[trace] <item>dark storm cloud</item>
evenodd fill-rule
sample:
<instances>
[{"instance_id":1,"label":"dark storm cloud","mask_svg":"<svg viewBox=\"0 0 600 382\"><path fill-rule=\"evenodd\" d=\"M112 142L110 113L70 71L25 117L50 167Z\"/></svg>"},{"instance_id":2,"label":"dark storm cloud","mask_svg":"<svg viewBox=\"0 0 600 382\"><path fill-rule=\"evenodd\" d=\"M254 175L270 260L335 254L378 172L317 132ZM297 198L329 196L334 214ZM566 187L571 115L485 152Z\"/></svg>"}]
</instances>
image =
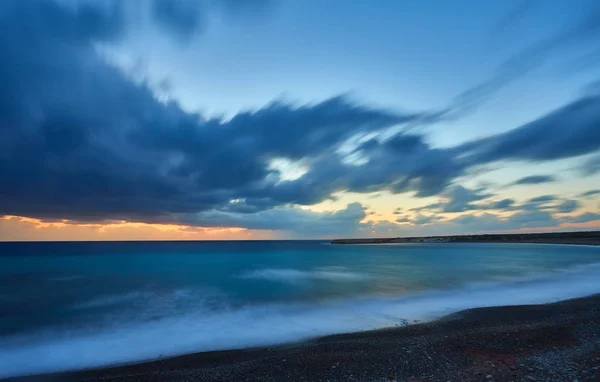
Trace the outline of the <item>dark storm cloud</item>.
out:
<instances>
[{"instance_id":1,"label":"dark storm cloud","mask_svg":"<svg viewBox=\"0 0 600 382\"><path fill-rule=\"evenodd\" d=\"M200 115L186 113L175 103L165 104L158 102L149 88L129 80L118 70L106 64L94 50L94 43L118 40L128 26L119 2L66 8L50 0L30 2L10 1L0 3L0 40L2 44L0 76L4 91L0 97L0 174L4 186L0 189L0 214L48 218L68 218L87 221L117 219L157 222L177 220L176 214L220 209L227 211L250 213L290 203L311 204L327 198L336 187L322 174L312 174L315 183L278 182L268 167L270 159L280 157L291 159L329 155L338 164L337 175L342 178L344 167L331 151L353 134L369 132L412 120L415 116L374 109L338 97L310 105L293 105L274 103L259 110L241 113L226 121L204 118ZM242 199L237 205L228 202L233 199Z\"/></svg>"},{"instance_id":2,"label":"dark storm cloud","mask_svg":"<svg viewBox=\"0 0 600 382\"><path fill-rule=\"evenodd\" d=\"M431 147L422 136L399 134L385 141L370 140L359 146L355 152L365 157L369 161L361 165L357 165L333 161L327 158L314 166L314 170L299 180L311 182L314 186L325 185L330 181L344 189L357 192L368 192L384 189L393 193L414 192L417 197L425 197L439 194L455 178L463 173L465 169L459 164L448 150L436 149Z\"/></svg>"},{"instance_id":3,"label":"dark storm cloud","mask_svg":"<svg viewBox=\"0 0 600 382\"><path fill-rule=\"evenodd\" d=\"M458 148L472 165L504 160L522 160L535 162L568 158L591 153L600 149L600 96L597 96L578 100L543 117L515 129L493 136L467 143Z\"/></svg>"},{"instance_id":4,"label":"dark storm cloud","mask_svg":"<svg viewBox=\"0 0 600 382\"><path fill-rule=\"evenodd\" d=\"M549 175L531 175L533 176L529 176L521 178L514 182L513 185L530 185L534 184L551 183L556 181L556 177Z\"/></svg>"},{"instance_id":5,"label":"dark storm cloud","mask_svg":"<svg viewBox=\"0 0 600 382\"><path fill-rule=\"evenodd\" d=\"M317 235L331 235L351 232L360 226L360 221L364 219L366 215L364 208L360 203L351 203L344 209L333 212L316 212L302 209L280 208L275 208L251 214L238 214L219 211L208 211L192 216L183 216L180 222L184 224L221 227L239 227L262 230L281 230L293 232L302 236L313 237Z\"/></svg>"},{"instance_id":6,"label":"dark storm cloud","mask_svg":"<svg viewBox=\"0 0 600 382\"><path fill-rule=\"evenodd\" d=\"M385 139L380 136L357 143L345 152L339 149L351 138L375 135L382 130L437 121L442 115L434 113L401 113L362 105L343 96L301 106L275 102L257 110L241 112L225 121L183 111L177 103L159 103L150 87L131 80L96 53L96 44L116 42L131 28L123 2L85 2L73 7L49 0L29 1L0 1L0 82L3 86L0 101L0 215L16 215L49 219L69 218L79 221L124 220L303 231L307 234L348 231L364 218L363 206L352 204L345 210L329 214L281 208L292 204L310 205L328 199L337 191L370 192L384 190L394 193L410 192L419 197L441 195L448 202L437 206L450 213L485 207L479 201L490 196L484 191L447 187L474 166L501 160L552 160L590 153L600 148L600 99L592 95L535 121L510 131L453 148L433 148L425 135L403 131ZM202 31L210 2L163 1L150 2L152 20L177 38L190 38ZM283 182L269 166L274 158L305 161L309 171L298 179ZM267 2L239 2L231 0L218 6L230 12L261 12ZM514 207L507 201L496 202L498 209Z\"/></svg>"}]
</instances>

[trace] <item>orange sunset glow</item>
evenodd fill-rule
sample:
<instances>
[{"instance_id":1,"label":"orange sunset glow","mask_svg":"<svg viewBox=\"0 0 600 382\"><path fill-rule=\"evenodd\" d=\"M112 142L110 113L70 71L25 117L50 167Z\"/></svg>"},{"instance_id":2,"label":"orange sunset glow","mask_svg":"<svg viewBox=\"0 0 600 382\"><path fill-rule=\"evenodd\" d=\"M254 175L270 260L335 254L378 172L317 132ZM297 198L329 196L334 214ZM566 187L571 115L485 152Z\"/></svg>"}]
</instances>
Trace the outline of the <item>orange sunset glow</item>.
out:
<instances>
[{"instance_id":1,"label":"orange sunset glow","mask_svg":"<svg viewBox=\"0 0 600 382\"><path fill-rule=\"evenodd\" d=\"M274 238L273 232L250 230L240 228L207 228L168 224L153 224L129 222L93 223L81 223L65 221L57 222L46 222L36 219L14 216L5 216L0 218L0 241L113 241L130 240L134 241L157 240L262 240Z\"/></svg>"}]
</instances>

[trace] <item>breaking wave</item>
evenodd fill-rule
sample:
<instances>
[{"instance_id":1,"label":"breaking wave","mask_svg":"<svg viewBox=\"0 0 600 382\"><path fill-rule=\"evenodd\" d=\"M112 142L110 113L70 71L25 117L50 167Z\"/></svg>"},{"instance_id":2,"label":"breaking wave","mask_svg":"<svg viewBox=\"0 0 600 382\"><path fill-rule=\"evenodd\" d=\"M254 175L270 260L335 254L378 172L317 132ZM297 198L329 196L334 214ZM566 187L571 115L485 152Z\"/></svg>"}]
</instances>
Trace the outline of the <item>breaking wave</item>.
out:
<instances>
[{"instance_id":1,"label":"breaking wave","mask_svg":"<svg viewBox=\"0 0 600 382\"><path fill-rule=\"evenodd\" d=\"M357 298L324 302L250 305L240 306L225 303L215 306L198 299L185 310L167 310L157 319L140 319L144 315L135 316L113 317L111 325L59 331L55 330L3 337L0 342L0 377L7 377L142 361L194 352L251 347L297 341L325 335L404 325L415 320L431 320L460 310L477 307L542 303L600 293L600 264L572 268L566 272L533 279L483 285L472 285L453 290L424 292L393 298ZM302 279L355 280L365 275L330 270L300 271L281 269L252 271L244 277L281 281L293 278ZM110 298L103 303L116 301ZM152 295L147 304L152 305Z\"/></svg>"},{"instance_id":2,"label":"breaking wave","mask_svg":"<svg viewBox=\"0 0 600 382\"><path fill-rule=\"evenodd\" d=\"M292 269L273 269L269 268L256 270L245 273L240 277L248 279L259 279L282 282L293 283L301 282L311 280L340 281L359 281L368 279L369 275L358 273L345 271L341 270L336 267L326 267L308 271Z\"/></svg>"}]
</instances>

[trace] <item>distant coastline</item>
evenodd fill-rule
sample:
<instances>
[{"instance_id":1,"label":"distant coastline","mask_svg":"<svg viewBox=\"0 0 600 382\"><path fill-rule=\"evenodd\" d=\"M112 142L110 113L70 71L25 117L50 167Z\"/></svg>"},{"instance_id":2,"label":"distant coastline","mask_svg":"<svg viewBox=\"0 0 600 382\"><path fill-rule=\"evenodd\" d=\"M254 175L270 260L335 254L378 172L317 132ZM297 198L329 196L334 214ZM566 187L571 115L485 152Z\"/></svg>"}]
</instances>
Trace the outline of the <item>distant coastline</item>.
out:
<instances>
[{"instance_id":1,"label":"distant coastline","mask_svg":"<svg viewBox=\"0 0 600 382\"><path fill-rule=\"evenodd\" d=\"M407 243L523 243L558 244L591 245L600 245L600 231L580 231L578 232L563 232L541 233L513 234L489 234L467 235L437 236L413 237L373 238L337 239L331 241L331 244L384 244Z\"/></svg>"}]
</instances>

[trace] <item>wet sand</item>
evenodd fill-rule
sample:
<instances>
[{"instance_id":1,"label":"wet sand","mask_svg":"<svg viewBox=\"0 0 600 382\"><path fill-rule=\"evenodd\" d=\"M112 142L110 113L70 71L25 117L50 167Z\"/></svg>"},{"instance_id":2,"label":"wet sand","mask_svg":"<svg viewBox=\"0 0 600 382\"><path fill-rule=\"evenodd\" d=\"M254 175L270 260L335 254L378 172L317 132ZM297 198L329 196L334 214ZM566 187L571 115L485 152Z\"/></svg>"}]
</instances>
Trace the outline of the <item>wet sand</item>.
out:
<instances>
[{"instance_id":1,"label":"wet sand","mask_svg":"<svg viewBox=\"0 0 600 382\"><path fill-rule=\"evenodd\" d=\"M12 381L206 381L580 381L600 381L600 294L551 304L484 308L473 309L453 314L436 321L398 328L325 337L301 343L265 348L199 353L132 365L50 375L10 379Z\"/></svg>"}]
</instances>

